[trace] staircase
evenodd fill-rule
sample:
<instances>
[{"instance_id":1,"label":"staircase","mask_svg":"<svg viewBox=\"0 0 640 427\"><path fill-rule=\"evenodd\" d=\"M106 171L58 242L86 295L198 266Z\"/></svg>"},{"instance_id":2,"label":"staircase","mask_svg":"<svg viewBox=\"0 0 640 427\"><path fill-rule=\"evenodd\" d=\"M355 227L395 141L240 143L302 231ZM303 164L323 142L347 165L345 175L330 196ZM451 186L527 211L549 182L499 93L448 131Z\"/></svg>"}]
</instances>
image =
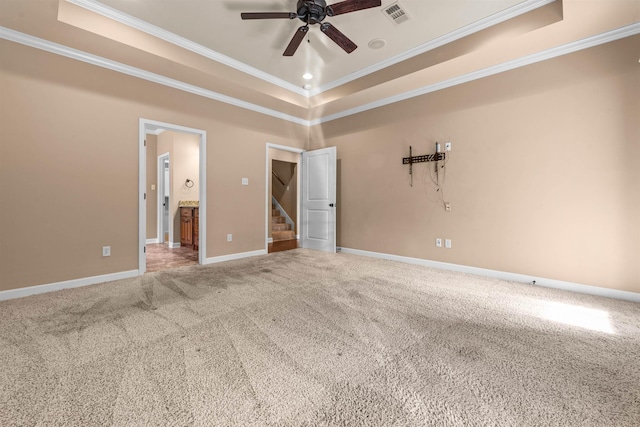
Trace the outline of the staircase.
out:
<instances>
[{"instance_id":1,"label":"staircase","mask_svg":"<svg viewBox=\"0 0 640 427\"><path fill-rule=\"evenodd\" d=\"M268 251L269 253L295 249L298 247L298 242L295 235L295 231L292 228L291 223L287 223L287 219L282 215L279 209L272 205L272 210L271 223L272 233L271 233L273 242L268 245Z\"/></svg>"},{"instance_id":2,"label":"staircase","mask_svg":"<svg viewBox=\"0 0 640 427\"><path fill-rule=\"evenodd\" d=\"M280 211L274 207L276 206L272 204L272 214L271 218L272 228L272 238L274 243L279 241L294 240L296 239L295 232L291 229L291 225L286 223L285 217L281 216Z\"/></svg>"}]
</instances>

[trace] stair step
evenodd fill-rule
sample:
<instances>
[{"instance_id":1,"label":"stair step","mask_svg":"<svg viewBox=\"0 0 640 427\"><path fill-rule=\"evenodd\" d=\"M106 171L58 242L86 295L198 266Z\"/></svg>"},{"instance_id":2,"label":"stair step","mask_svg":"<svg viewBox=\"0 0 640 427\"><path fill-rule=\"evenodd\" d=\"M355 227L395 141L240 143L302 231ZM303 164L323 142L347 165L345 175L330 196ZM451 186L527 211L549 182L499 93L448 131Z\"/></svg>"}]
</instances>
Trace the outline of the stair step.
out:
<instances>
[{"instance_id":1,"label":"stair step","mask_svg":"<svg viewBox=\"0 0 640 427\"><path fill-rule=\"evenodd\" d=\"M272 217L276 217L281 216L280 211L277 209L272 209Z\"/></svg>"},{"instance_id":2,"label":"stair step","mask_svg":"<svg viewBox=\"0 0 640 427\"><path fill-rule=\"evenodd\" d=\"M291 225L287 223L275 223L273 224L272 225L272 231L282 231L291 230Z\"/></svg>"},{"instance_id":3,"label":"stair step","mask_svg":"<svg viewBox=\"0 0 640 427\"><path fill-rule=\"evenodd\" d=\"M276 216L278 217L272 217L271 220L272 224L277 223L286 223L286 219L285 218L281 216Z\"/></svg>"},{"instance_id":4,"label":"stair step","mask_svg":"<svg viewBox=\"0 0 640 427\"><path fill-rule=\"evenodd\" d=\"M272 238L274 242L284 240L295 239L295 234L294 232L290 230L285 230L287 231L272 231Z\"/></svg>"}]
</instances>

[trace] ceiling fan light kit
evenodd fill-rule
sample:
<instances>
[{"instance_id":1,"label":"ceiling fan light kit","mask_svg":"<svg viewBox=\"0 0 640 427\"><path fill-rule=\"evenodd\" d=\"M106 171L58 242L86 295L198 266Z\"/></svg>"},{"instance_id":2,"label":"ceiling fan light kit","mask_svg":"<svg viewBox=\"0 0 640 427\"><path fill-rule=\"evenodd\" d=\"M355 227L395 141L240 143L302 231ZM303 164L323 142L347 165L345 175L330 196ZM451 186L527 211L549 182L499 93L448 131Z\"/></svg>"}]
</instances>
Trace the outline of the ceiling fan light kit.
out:
<instances>
[{"instance_id":1,"label":"ceiling fan light kit","mask_svg":"<svg viewBox=\"0 0 640 427\"><path fill-rule=\"evenodd\" d=\"M347 0L327 6L325 0L297 0L297 12L255 12L241 13L242 20L267 19L293 19L297 18L304 22L305 26L299 27L284 52L282 56L292 56L300 45L308 31L310 25L320 24L320 30L339 46L347 53L353 52L358 46L334 26L327 22L323 22L327 16L333 16L381 6L381 0Z\"/></svg>"}]
</instances>

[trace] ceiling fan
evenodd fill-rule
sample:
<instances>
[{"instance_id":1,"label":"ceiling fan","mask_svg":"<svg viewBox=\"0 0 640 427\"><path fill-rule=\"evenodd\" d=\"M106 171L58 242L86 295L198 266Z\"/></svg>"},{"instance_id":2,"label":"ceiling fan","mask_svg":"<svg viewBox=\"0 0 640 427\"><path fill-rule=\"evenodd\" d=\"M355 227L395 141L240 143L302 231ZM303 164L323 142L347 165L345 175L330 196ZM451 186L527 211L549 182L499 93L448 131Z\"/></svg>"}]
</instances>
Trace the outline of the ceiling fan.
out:
<instances>
[{"instance_id":1,"label":"ceiling fan","mask_svg":"<svg viewBox=\"0 0 640 427\"><path fill-rule=\"evenodd\" d=\"M320 24L320 30L345 51L349 53L353 52L357 47L355 43L347 37L334 26L327 22L321 22L328 16L333 16L381 6L381 0L347 0L327 6L325 0L297 0L297 12L269 12L241 13L242 20L267 19L293 19L297 18L306 23L304 26L299 27L283 54L283 56L292 56L300 45L309 30L309 25Z\"/></svg>"}]
</instances>

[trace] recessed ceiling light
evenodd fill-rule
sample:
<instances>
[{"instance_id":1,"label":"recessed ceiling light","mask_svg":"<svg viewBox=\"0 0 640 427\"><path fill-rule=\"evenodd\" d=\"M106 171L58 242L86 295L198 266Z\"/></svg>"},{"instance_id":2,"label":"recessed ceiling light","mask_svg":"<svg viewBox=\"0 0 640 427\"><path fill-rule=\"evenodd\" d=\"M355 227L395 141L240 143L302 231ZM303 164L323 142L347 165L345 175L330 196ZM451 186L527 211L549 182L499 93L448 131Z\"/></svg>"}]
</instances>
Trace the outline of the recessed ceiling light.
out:
<instances>
[{"instance_id":1,"label":"recessed ceiling light","mask_svg":"<svg viewBox=\"0 0 640 427\"><path fill-rule=\"evenodd\" d=\"M309 73L305 73L302 77L304 78L302 79L309 80L313 78L313 75Z\"/></svg>"},{"instance_id":2,"label":"recessed ceiling light","mask_svg":"<svg viewBox=\"0 0 640 427\"><path fill-rule=\"evenodd\" d=\"M386 41L383 39L372 39L368 44L369 48L374 49L380 49L386 46Z\"/></svg>"}]
</instances>

